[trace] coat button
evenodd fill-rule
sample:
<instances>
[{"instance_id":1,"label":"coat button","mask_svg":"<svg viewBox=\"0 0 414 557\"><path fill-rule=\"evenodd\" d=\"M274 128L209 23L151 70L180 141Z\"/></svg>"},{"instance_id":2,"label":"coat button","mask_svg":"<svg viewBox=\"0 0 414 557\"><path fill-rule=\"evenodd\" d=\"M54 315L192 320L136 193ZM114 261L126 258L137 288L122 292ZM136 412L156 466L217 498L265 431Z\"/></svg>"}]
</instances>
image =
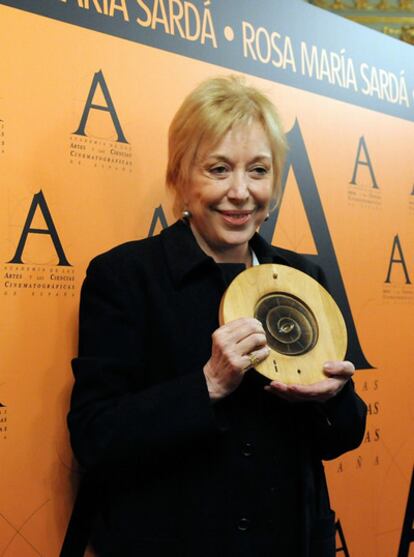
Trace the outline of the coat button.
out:
<instances>
[{"instance_id":1,"label":"coat button","mask_svg":"<svg viewBox=\"0 0 414 557\"><path fill-rule=\"evenodd\" d=\"M246 457L248 457L252 456L253 452L253 446L251 442L245 442L242 447L242 455Z\"/></svg>"},{"instance_id":2,"label":"coat button","mask_svg":"<svg viewBox=\"0 0 414 557\"><path fill-rule=\"evenodd\" d=\"M237 528L240 531L246 531L249 529L251 522L248 518L244 517L243 517L238 521Z\"/></svg>"}]
</instances>

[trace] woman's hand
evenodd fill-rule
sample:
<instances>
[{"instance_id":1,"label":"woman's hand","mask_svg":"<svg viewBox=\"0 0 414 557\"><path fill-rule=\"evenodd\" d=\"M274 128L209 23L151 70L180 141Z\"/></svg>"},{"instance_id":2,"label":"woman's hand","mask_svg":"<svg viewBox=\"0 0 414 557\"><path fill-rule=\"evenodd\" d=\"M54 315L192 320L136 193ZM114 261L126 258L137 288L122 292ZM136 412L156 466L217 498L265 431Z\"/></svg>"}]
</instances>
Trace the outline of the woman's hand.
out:
<instances>
[{"instance_id":1,"label":"woman's hand","mask_svg":"<svg viewBox=\"0 0 414 557\"><path fill-rule=\"evenodd\" d=\"M240 318L218 328L212 335L212 350L211 357L203 368L211 400L218 400L228 395L236 389L242 380L244 373L249 369L265 359L269 354L269 349L266 344L266 337L262 324L254 318Z\"/></svg>"},{"instance_id":2,"label":"woman's hand","mask_svg":"<svg viewBox=\"0 0 414 557\"><path fill-rule=\"evenodd\" d=\"M265 389L269 392L279 396L282 398L292 402L310 401L319 402L325 402L338 394L342 389L349 379L353 376L355 369L354 365L348 361L335 361L331 362L326 362L322 368L327 378L311 385L286 385L276 381L272 381Z\"/></svg>"}]
</instances>

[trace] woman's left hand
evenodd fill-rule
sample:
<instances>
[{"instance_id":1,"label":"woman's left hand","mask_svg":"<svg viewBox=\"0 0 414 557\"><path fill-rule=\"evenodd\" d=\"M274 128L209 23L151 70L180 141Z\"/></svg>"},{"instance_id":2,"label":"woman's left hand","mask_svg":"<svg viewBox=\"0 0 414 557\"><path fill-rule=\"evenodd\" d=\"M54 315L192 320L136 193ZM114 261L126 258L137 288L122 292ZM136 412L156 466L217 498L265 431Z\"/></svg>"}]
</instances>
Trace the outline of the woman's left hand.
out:
<instances>
[{"instance_id":1,"label":"woman's left hand","mask_svg":"<svg viewBox=\"0 0 414 557\"><path fill-rule=\"evenodd\" d=\"M324 363L323 370L327 378L311 385L298 385L300 384L288 385L284 384L277 381L273 381L265 387L265 390L291 402L301 402L305 401L324 402L332 398L338 394L353 375L355 370L354 365L348 361L333 361Z\"/></svg>"}]
</instances>

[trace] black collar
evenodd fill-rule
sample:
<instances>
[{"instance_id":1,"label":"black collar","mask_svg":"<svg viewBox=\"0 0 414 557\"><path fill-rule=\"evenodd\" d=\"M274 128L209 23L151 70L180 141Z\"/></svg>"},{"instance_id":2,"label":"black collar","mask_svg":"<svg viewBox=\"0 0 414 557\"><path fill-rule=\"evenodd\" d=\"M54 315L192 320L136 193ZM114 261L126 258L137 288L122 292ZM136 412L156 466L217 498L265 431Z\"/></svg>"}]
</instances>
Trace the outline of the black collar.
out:
<instances>
[{"instance_id":1,"label":"black collar","mask_svg":"<svg viewBox=\"0 0 414 557\"><path fill-rule=\"evenodd\" d=\"M202 266L211 267L216 265L213 259L204 252L198 245L191 230L190 226L180 219L174 224L161 232L161 238L165 253L167 262L174 282L178 285L184 280L187 275L197 268ZM278 263L290 265L285 253L280 253L279 249L270 245L256 232L249 244L255 253L260 263Z\"/></svg>"}]
</instances>

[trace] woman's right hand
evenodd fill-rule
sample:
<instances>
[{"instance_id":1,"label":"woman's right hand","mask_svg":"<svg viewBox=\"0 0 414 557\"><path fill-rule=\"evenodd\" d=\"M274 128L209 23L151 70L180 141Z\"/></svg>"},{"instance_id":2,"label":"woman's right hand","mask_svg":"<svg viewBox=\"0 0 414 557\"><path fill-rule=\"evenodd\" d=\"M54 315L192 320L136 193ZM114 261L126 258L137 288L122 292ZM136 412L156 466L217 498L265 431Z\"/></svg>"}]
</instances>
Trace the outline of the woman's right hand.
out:
<instances>
[{"instance_id":1,"label":"woman's right hand","mask_svg":"<svg viewBox=\"0 0 414 557\"><path fill-rule=\"evenodd\" d=\"M254 318L239 318L216 329L212 336L212 351L211 356L203 369L206 379L208 389L211 400L218 400L227 396L237 388L241 382L244 374L249 368L253 367L266 358L270 352L266 342L266 337L262 324Z\"/></svg>"}]
</instances>

